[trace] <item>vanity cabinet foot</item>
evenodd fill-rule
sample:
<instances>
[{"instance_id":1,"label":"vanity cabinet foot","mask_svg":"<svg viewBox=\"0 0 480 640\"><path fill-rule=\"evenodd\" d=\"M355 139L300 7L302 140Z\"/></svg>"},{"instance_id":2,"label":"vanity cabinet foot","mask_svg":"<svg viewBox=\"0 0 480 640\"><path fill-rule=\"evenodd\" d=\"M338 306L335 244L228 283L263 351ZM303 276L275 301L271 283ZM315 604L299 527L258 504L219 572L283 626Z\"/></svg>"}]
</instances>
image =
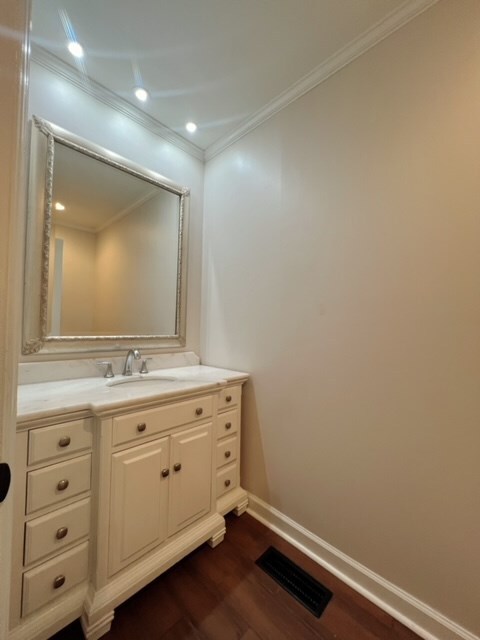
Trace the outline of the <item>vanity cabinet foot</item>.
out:
<instances>
[{"instance_id":1,"label":"vanity cabinet foot","mask_svg":"<svg viewBox=\"0 0 480 640\"><path fill-rule=\"evenodd\" d=\"M223 530L219 531L208 540L208 543L211 548L214 548L220 544L224 539L226 530L223 526Z\"/></svg>"},{"instance_id":2,"label":"vanity cabinet foot","mask_svg":"<svg viewBox=\"0 0 480 640\"><path fill-rule=\"evenodd\" d=\"M222 496L217 501L217 510L222 516L231 511L235 512L235 515L239 516L246 512L248 505L248 495L246 491L240 487L237 488Z\"/></svg>"},{"instance_id":3,"label":"vanity cabinet foot","mask_svg":"<svg viewBox=\"0 0 480 640\"><path fill-rule=\"evenodd\" d=\"M110 631L111 626L114 616L114 609L105 614L99 619L94 621L90 621L86 613L84 612L80 620L83 632L86 640L97 640Z\"/></svg>"}]
</instances>

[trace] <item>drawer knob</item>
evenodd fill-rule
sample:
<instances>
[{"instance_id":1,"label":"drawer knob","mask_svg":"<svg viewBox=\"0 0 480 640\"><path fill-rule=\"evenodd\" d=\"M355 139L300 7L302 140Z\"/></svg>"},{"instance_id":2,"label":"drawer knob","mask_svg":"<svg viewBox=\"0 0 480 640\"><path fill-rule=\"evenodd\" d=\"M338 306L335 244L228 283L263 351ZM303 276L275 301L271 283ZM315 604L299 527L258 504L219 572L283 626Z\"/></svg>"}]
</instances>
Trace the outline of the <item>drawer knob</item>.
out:
<instances>
[{"instance_id":1,"label":"drawer knob","mask_svg":"<svg viewBox=\"0 0 480 640\"><path fill-rule=\"evenodd\" d=\"M61 491L66 490L69 485L69 483L68 479L63 479L58 482L57 487L58 490Z\"/></svg>"},{"instance_id":2,"label":"drawer knob","mask_svg":"<svg viewBox=\"0 0 480 640\"><path fill-rule=\"evenodd\" d=\"M200 416L201 415L203 414L203 408L199 407L195 410L196 415Z\"/></svg>"},{"instance_id":3,"label":"drawer knob","mask_svg":"<svg viewBox=\"0 0 480 640\"><path fill-rule=\"evenodd\" d=\"M62 527L58 529L56 533L56 539L60 540L66 537L68 533L68 527Z\"/></svg>"},{"instance_id":4,"label":"drawer knob","mask_svg":"<svg viewBox=\"0 0 480 640\"><path fill-rule=\"evenodd\" d=\"M224 482L225 487L229 487L231 483L231 480L230 479L226 479Z\"/></svg>"},{"instance_id":5,"label":"drawer knob","mask_svg":"<svg viewBox=\"0 0 480 640\"><path fill-rule=\"evenodd\" d=\"M60 588L64 584L66 579L64 575L60 575L56 577L53 582L53 588L56 589Z\"/></svg>"},{"instance_id":6,"label":"drawer knob","mask_svg":"<svg viewBox=\"0 0 480 640\"><path fill-rule=\"evenodd\" d=\"M139 423L137 426L137 431L140 432L144 432L146 429L146 423L142 422L144 423Z\"/></svg>"},{"instance_id":7,"label":"drawer knob","mask_svg":"<svg viewBox=\"0 0 480 640\"><path fill-rule=\"evenodd\" d=\"M227 450L227 452L226 450L224 454L225 458L227 458L228 459L231 455L231 451L229 450Z\"/></svg>"},{"instance_id":8,"label":"drawer knob","mask_svg":"<svg viewBox=\"0 0 480 640\"><path fill-rule=\"evenodd\" d=\"M57 444L61 447L65 447L69 446L71 442L71 438L68 436L62 436Z\"/></svg>"},{"instance_id":9,"label":"drawer knob","mask_svg":"<svg viewBox=\"0 0 480 640\"><path fill-rule=\"evenodd\" d=\"M225 399L227 403L231 402L232 401L232 397L231 395L227 395Z\"/></svg>"},{"instance_id":10,"label":"drawer knob","mask_svg":"<svg viewBox=\"0 0 480 640\"><path fill-rule=\"evenodd\" d=\"M161 472L162 477L166 477L169 476L170 471L169 468L163 468Z\"/></svg>"},{"instance_id":11,"label":"drawer knob","mask_svg":"<svg viewBox=\"0 0 480 640\"><path fill-rule=\"evenodd\" d=\"M173 469L174 467L174 471L180 471L182 467L181 463L175 463Z\"/></svg>"},{"instance_id":12,"label":"drawer knob","mask_svg":"<svg viewBox=\"0 0 480 640\"><path fill-rule=\"evenodd\" d=\"M232 425L231 422L227 422L225 425L225 429L227 430L231 429Z\"/></svg>"}]
</instances>

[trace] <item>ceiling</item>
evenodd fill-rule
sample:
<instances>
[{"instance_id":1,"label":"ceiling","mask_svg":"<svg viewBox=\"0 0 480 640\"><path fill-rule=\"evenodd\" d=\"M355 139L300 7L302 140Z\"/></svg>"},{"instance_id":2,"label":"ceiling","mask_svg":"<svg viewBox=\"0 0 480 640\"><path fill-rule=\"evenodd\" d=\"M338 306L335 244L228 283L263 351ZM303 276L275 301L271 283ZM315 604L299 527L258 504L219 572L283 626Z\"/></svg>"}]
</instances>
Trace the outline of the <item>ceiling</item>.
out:
<instances>
[{"instance_id":1,"label":"ceiling","mask_svg":"<svg viewBox=\"0 0 480 640\"><path fill-rule=\"evenodd\" d=\"M63 60L201 149L208 149L230 135L287 92L297 83L338 56L337 68L345 63L339 54L351 49L351 59L431 4L435 0L96 0L33 0L32 42ZM86 54L81 61L74 59L66 48L69 31L83 45ZM151 93L147 103L137 102L132 88L141 84ZM199 127L194 135L184 130L187 121L194 121Z\"/></svg>"}]
</instances>

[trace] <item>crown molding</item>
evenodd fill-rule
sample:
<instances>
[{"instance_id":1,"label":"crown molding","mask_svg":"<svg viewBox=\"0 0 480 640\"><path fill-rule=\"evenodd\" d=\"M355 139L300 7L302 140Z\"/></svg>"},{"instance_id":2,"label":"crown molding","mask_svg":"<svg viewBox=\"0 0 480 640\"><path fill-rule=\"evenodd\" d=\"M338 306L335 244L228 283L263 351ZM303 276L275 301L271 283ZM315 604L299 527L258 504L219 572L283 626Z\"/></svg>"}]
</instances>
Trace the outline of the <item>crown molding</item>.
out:
<instances>
[{"instance_id":1,"label":"crown molding","mask_svg":"<svg viewBox=\"0 0 480 640\"><path fill-rule=\"evenodd\" d=\"M263 107L257 111L236 128L209 146L205 151L205 159L207 162L294 101L302 96L323 82L411 20L438 2L438 0L407 0L402 5L330 57Z\"/></svg>"},{"instance_id":2,"label":"crown molding","mask_svg":"<svg viewBox=\"0 0 480 640\"><path fill-rule=\"evenodd\" d=\"M80 89L87 94L135 122L161 138L200 160L204 161L204 151L200 148L185 139L152 117L90 78L86 79L82 74L65 62L41 47L32 45L31 60Z\"/></svg>"}]
</instances>

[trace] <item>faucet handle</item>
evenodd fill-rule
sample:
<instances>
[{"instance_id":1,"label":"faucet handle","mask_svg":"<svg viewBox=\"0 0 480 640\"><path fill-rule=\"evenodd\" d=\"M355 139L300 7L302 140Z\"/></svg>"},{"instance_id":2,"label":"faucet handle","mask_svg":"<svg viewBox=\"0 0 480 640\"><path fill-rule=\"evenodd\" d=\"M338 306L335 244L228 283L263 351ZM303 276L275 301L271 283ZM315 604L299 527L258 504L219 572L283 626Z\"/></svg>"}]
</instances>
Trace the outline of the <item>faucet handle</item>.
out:
<instances>
[{"instance_id":1,"label":"faucet handle","mask_svg":"<svg viewBox=\"0 0 480 640\"><path fill-rule=\"evenodd\" d=\"M113 378L114 374L112 368L112 362L110 361L97 361L96 364L100 366L105 366L106 368L104 375L105 378Z\"/></svg>"},{"instance_id":2,"label":"faucet handle","mask_svg":"<svg viewBox=\"0 0 480 640\"><path fill-rule=\"evenodd\" d=\"M147 366L147 361L152 360L152 357L148 357L142 359L141 367L139 371L140 374L145 374L149 373Z\"/></svg>"}]
</instances>

